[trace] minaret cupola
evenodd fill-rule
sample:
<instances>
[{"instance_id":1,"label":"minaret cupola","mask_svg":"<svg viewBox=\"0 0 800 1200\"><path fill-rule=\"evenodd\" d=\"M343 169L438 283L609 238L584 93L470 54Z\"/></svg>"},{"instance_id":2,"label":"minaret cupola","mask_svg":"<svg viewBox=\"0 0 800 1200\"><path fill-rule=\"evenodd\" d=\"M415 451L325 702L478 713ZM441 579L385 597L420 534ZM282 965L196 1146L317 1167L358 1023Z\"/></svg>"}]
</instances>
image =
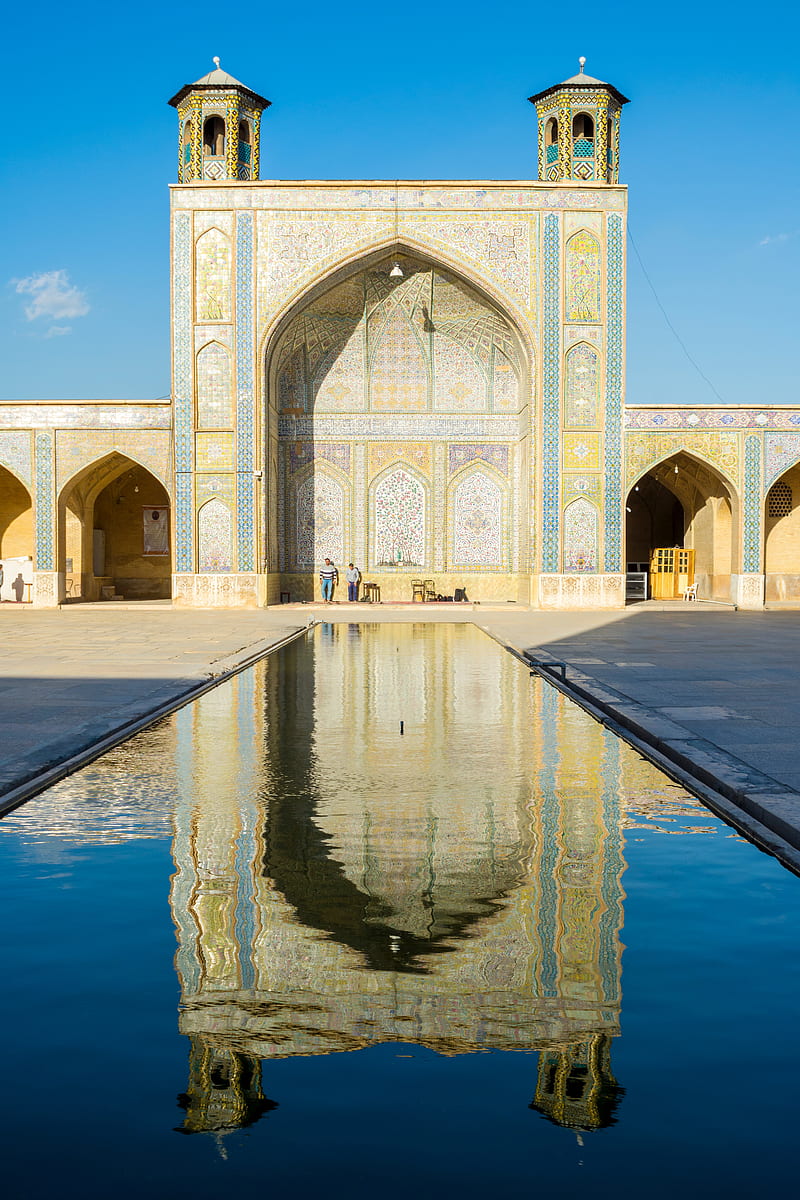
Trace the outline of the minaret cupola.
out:
<instances>
[{"instance_id":1,"label":"minaret cupola","mask_svg":"<svg viewBox=\"0 0 800 1200\"><path fill-rule=\"evenodd\" d=\"M539 130L539 180L556 182L572 180L617 183L619 175L619 133L621 108L628 100L614 86L584 74L585 58L580 57L578 74L528 98L536 106Z\"/></svg>"},{"instance_id":2,"label":"minaret cupola","mask_svg":"<svg viewBox=\"0 0 800 1200\"><path fill-rule=\"evenodd\" d=\"M168 103L179 111L179 182L206 181L254 181L259 179L260 122L262 113L271 103L219 68L220 58L214 57L215 69L194 83L185 85Z\"/></svg>"}]
</instances>

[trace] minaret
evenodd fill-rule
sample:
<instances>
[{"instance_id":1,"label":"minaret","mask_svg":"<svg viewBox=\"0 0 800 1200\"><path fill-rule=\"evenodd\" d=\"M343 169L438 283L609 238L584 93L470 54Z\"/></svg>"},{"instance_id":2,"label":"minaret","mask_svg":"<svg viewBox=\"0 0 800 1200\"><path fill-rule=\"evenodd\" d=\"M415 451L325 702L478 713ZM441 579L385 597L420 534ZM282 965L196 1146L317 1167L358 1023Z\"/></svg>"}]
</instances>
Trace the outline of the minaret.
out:
<instances>
[{"instance_id":1,"label":"minaret","mask_svg":"<svg viewBox=\"0 0 800 1200\"><path fill-rule=\"evenodd\" d=\"M194 83L185 85L168 103L179 111L179 183L185 183L197 180L220 181L254 181L259 179L259 146L261 113L272 103L248 88L236 79L219 68L220 58L214 57L215 69Z\"/></svg>"},{"instance_id":2,"label":"minaret","mask_svg":"<svg viewBox=\"0 0 800 1200\"><path fill-rule=\"evenodd\" d=\"M539 180L551 182L572 180L617 183L619 174L619 132L621 108L628 100L614 86L584 74L585 58L580 57L578 74L528 98L537 110L539 130Z\"/></svg>"}]
</instances>

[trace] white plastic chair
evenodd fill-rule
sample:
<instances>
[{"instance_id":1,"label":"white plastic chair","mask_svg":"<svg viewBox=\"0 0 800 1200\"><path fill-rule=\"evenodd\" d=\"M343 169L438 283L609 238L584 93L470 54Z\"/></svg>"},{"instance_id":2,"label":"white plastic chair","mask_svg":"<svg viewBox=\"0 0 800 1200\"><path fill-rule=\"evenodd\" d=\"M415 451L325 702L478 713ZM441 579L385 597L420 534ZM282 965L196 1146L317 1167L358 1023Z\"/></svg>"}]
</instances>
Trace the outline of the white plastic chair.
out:
<instances>
[{"instance_id":1,"label":"white plastic chair","mask_svg":"<svg viewBox=\"0 0 800 1200\"><path fill-rule=\"evenodd\" d=\"M688 602L697 601L697 584L695 583L686 588L683 593L683 600Z\"/></svg>"}]
</instances>

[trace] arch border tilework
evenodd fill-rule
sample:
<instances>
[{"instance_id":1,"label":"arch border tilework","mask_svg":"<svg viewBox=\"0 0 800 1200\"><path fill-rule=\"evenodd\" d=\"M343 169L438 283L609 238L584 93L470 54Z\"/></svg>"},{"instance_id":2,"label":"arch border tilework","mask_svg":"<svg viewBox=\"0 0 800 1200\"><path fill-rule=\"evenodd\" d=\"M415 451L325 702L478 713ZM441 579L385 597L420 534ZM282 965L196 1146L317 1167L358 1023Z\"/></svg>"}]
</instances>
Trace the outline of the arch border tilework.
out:
<instances>
[{"instance_id":1,"label":"arch border tilework","mask_svg":"<svg viewBox=\"0 0 800 1200\"><path fill-rule=\"evenodd\" d=\"M610 214L607 219L606 308L607 339L606 344L606 390L604 455L605 461L604 520L604 567L606 572L620 572L623 566L622 527L623 486L622 439L623 350L624 328L624 228L622 215Z\"/></svg>"},{"instance_id":2,"label":"arch border tilework","mask_svg":"<svg viewBox=\"0 0 800 1200\"><path fill-rule=\"evenodd\" d=\"M128 451L117 447L113 447L98 456L84 463L76 470L57 488L56 497L57 503L61 503L65 498L67 492L79 478L90 470L102 464L105 460L117 455L128 460L154 477L166 491L171 507L174 507L174 501L170 484L150 465L141 461Z\"/></svg>"},{"instance_id":3,"label":"arch border tilework","mask_svg":"<svg viewBox=\"0 0 800 1200\"><path fill-rule=\"evenodd\" d=\"M658 465L679 453L683 453L719 476L732 493L732 498L739 499L741 486L740 482L710 457L705 455L692 444L686 445L688 438L685 431L677 431L673 434L658 435L659 445L653 458L644 465L635 467L635 473L631 473L624 481L625 497L636 483ZM673 443L668 449L664 447L666 441ZM738 443L737 445L737 462L738 460ZM734 439L737 435L731 435Z\"/></svg>"},{"instance_id":4,"label":"arch border tilework","mask_svg":"<svg viewBox=\"0 0 800 1200\"><path fill-rule=\"evenodd\" d=\"M545 213L543 225L543 317L542 478L542 570L545 574L558 572L560 535L559 524L559 436L561 399L560 392L560 275L561 237L559 217L554 213Z\"/></svg>"}]
</instances>

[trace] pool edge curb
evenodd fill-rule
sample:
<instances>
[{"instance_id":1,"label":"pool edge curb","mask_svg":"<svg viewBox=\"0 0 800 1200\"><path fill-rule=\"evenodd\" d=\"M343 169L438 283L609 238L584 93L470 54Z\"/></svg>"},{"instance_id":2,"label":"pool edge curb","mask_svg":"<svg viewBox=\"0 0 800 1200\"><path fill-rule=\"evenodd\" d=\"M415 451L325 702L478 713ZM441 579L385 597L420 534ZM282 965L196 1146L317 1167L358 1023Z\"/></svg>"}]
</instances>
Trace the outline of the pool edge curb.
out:
<instances>
[{"instance_id":1,"label":"pool edge curb","mask_svg":"<svg viewBox=\"0 0 800 1200\"><path fill-rule=\"evenodd\" d=\"M264 658L308 633L318 622L314 620L265 645L266 639L260 639L257 650L252 649L253 643L243 649L240 657L234 652L208 665L201 678L194 677L185 689L177 692L167 700L111 728L99 738L91 739L76 752L34 773L12 788L0 795L0 819L23 804L161 719L190 703Z\"/></svg>"},{"instance_id":2,"label":"pool edge curb","mask_svg":"<svg viewBox=\"0 0 800 1200\"><path fill-rule=\"evenodd\" d=\"M761 850L774 856L789 870L800 876L800 795L771 778L756 771L718 747L684 731L685 736L677 738L660 737L646 722L647 708L629 697L591 679L567 661L564 665L571 672L572 678L561 672L563 661L542 650L534 655L523 650L488 628L475 622L478 627L535 674L564 694L674 781L696 796L714 813L741 833ZM748 775L759 783L757 791L736 784L736 774Z\"/></svg>"}]
</instances>

